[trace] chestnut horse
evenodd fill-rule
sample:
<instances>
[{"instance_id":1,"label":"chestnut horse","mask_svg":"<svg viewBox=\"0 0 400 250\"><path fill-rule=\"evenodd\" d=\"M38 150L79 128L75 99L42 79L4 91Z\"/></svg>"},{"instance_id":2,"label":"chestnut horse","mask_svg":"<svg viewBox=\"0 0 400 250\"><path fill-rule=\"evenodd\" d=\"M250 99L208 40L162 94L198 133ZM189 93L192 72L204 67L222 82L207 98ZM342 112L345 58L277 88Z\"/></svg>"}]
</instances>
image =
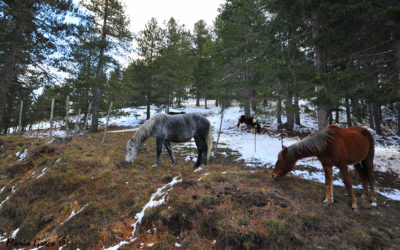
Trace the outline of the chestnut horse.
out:
<instances>
[{"instance_id":1,"label":"chestnut horse","mask_svg":"<svg viewBox=\"0 0 400 250\"><path fill-rule=\"evenodd\" d=\"M372 134L366 129L361 127L355 126L343 129L335 125L331 125L312 134L300 141L288 147L282 146L282 150L278 153L278 158L271 176L275 178L284 176L290 171L294 169L297 160L308 157L316 156L321 163L325 173L325 184L326 194L324 203L333 203L332 178L332 166L338 167L340 171L345 185L351 197L353 209L357 209L357 203L352 188L351 181L348 170L348 164L353 164L362 179L363 191L362 197L367 197L368 189L368 181L371 189L371 198L372 206L376 206L376 194L374 188L374 174L373 169L374 147L374 140Z\"/></svg>"}]
</instances>

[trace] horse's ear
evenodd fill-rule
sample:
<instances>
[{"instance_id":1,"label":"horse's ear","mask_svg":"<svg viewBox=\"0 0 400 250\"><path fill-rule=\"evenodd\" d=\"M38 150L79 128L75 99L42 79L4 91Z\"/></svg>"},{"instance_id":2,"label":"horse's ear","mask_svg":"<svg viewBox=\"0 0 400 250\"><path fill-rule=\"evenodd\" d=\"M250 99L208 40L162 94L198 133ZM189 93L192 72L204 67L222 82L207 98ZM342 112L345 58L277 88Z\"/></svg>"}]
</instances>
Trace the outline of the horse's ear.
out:
<instances>
[{"instance_id":1,"label":"horse's ear","mask_svg":"<svg viewBox=\"0 0 400 250\"><path fill-rule=\"evenodd\" d=\"M282 156L285 157L288 151L288 148L284 146L282 146Z\"/></svg>"}]
</instances>

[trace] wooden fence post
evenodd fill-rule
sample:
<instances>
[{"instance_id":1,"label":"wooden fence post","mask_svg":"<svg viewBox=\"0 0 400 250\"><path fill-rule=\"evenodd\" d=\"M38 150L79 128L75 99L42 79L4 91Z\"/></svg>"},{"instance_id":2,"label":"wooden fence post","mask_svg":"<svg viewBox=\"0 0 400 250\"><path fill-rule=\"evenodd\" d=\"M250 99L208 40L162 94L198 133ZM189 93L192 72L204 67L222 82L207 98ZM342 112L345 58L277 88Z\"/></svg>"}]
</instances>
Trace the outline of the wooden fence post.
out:
<instances>
[{"instance_id":1,"label":"wooden fence post","mask_svg":"<svg viewBox=\"0 0 400 250\"><path fill-rule=\"evenodd\" d=\"M74 130L75 130L74 133L77 134L79 130L79 124L78 126L80 114L81 113L81 109L79 109L78 112L77 118L76 118Z\"/></svg>"},{"instance_id":2,"label":"wooden fence post","mask_svg":"<svg viewBox=\"0 0 400 250\"><path fill-rule=\"evenodd\" d=\"M87 128L88 120L89 117L92 104L93 103L89 103L88 109L84 125L83 129L83 133L82 136L84 136Z\"/></svg>"},{"instance_id":3,"label":"wooden fence post","mask_svg":"<svg viewBox=\"0 0 400 250\"><path fill-rule=\"evenodd\" d=\"M221 105L221 116L219 129L218 133L217 140L215 147L215 152L217 152L217 149L218 145L220 136L222 128L223 119L224 115L224 109L225 109L223 105Z\"/></svg>"},{"instance_id":4,"label":"wooden fence post","mask_svg":"<svg viewBox=\"0 0 400 250\"><path fill-rule=\"evenodd\" d=\"M22 131L22 118L23 104L23 100L21 100L20 108L19 119L19 124L16 132L19 133Z\"/></svg>"},{"instance_id":5,"label":"wooden fence post","mask_svg":"<svg viewBox=\"0 0 400 250\"><path fill-rule=\"evenodd\" d=\"M50 137L52 137L53 121L53 120L54 104L55 100L56 99L52 98L51 107L50 122Z\"/></svg>"},{"instance_id":6,"label":"wooden fence post","mask_svg":"<svg viewBox=\"0 0 400 250\"><path fill-rule=\"evenodd\" d=\"M67 96L66 101L66 116L65 120L66 119L65 123L66 129L66 136L68 136L68 129L69 131L68 125L68 121L69 105L69 96Z\"/></svg>"},{"instance_id":7,"label":"wooden fence post","mask_svg":"<svg viewBox=\"0 0 400 250\"><path fill-rule=\"evenodd\" d=\"M111 102L108 112L107 117L106 124L104 130L103 138L102 140L102 144L104 143L107 131L108 124L111 110L112 108L113 102Z\"/></svg>"}]
</instances>

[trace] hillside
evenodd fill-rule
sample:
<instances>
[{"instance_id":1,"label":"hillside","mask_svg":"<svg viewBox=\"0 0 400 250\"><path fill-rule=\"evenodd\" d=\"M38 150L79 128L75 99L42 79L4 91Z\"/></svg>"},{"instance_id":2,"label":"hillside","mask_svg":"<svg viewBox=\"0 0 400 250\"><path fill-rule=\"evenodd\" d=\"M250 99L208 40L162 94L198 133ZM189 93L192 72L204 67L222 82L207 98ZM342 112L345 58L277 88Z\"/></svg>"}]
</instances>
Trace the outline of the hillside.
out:
<instances>
[{"instance_id":1,"label":"hillside","mask_svg":"<svg viewBox=\"0 0 400 250\"><path fill-rule=\"evenodd\" d=\"M185 161L185 154L177 153L178 165L171 169L169 159L165 152L160 168L150 167L155 158L155 143L152 138L146 142L135 164L127 164L123 162L125 142L132 132L121 133L110 133L104 145L99 144L101 133L91 134L84 140L77 137L67 144L48 145L46 139L33 139L16 136L0 137L6 147L0 162L1 167L0 224L2 246L13 243L15 247L33 246L34 242L53 244L70 249L97 249L114 246L119 243L130 242L121 249L145 248L168 249L172 247L193 248L286 248L306 247L317 248L397 248L400 242L400 229L398 222L400 215L400 203L378 195L378 208L372 208L368 202L359 198L360 212L352 212L346 190L341 187L335 187L335 203L327 207L322 204L324 193L323 184L292 176L277 182L270 178L271 169L246 167L244 160L238 160L238 155L226 148L219 148L208 166L194 173L191 163ZM165 199L162 205L147 209L142 220L133 236L131 225L135 223L135 217L148 202L157 189L171 182L176 176L179 181L172 187L168 186L152 198L154 202ZM26 148L29 156L20 162L14 153ZM353 181L356 185L358 176L354 175ZM357 197L361 195L360 190L355 190ZM189 151L190 147L184 147L181 151ZM14 232L15 240L9 239Z\"/></svg>"}]
</instances>

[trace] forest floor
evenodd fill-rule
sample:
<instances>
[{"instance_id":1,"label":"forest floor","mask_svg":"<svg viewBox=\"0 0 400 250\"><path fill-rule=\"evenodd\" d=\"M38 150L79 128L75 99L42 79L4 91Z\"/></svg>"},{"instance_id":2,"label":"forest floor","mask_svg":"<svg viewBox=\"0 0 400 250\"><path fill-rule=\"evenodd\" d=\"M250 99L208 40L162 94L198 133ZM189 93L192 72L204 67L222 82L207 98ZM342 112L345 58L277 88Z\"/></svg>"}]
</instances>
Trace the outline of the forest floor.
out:
<instances>
[{"instance_id":1,"label":"forest floor","mask_svg":"<svg viewBox=\"0 0 400 250\"><path fill-rule=\"evenodd\" d=\"M0 249L27 248L58 249L62 247L66 249L123 249L142 248L169 249L173 248L206 249L212 248L221 249L334 248L372 248L397 249L400 242L400 204L398 192L400 185L398 166L398 141L396 137L377 137L376 169L378 194L378 207L372 207L369 201L361 199L360 180L354 169L350 168L353 185L359 206L359 211L352 211L349 196L342 183L339 174L335 172L334 203L328 206L323 206L324 192L323 175L318 163L313 159L300 162L293 173L279 181L274 181L270 174L280 146L278 131L272 125L258 135L254 151L254 135L235 130L237 110L226 110L221 139L207 166L194 171L193 164L196 157L194 142L173 145L178 164L173 167L167 153L163 152L161 165L155 169L150 166L156 161L155 140L151 138L146 141L136 161L130 165L124 162L126 141L133 133L128 119L122 117L111 127L105 143L100 144L102 133L89 133L84 140L79 136L64 144L47 144L51 139L20 136L0 136ZM296 131L285 135L285 144L291 144L311 132L301 127ZM217 109L205 110L216 131L219 126ZM117 125L126 122L129 129Z\"/></svg>"}]
</instances>

